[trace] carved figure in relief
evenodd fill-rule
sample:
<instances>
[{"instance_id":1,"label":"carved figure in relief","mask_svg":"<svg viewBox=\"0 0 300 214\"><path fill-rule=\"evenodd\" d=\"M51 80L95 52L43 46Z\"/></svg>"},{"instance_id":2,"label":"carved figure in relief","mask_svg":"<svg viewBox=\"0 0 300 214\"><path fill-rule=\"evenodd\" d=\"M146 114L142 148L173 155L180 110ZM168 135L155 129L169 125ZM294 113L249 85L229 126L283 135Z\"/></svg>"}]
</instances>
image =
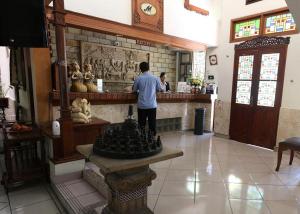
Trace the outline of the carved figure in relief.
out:
<instances>
[{"instance_id":1,"label":"carved figure in relief","mask_svg":"<svg viewBox=\"0 0 300 214\"><path fill-rule=\"evenodd\" d=\"M71 76L72 84L70 90L73 92L87 92L87 88L83 83L83 75L80 71L80 67L78 63L75 60L71 65L70 63L69 69Z\"/></svg>"},{"instance_id":2,"label":"carved figure in relief","mask_svg":"<svg viewBox=\"0 0 300 214\"><path fill-rule=\"evenodd\" d=\"M128 59L125 66L126 73L124 77L125 80L134 80L136 78L137 74L137 66L134 60L134 56L132 51L130 51L128 55Z\"/></svg>"},{"instance_id":3,"label":"carved figure in relief","mask_svg":"<svg viewBox=\"0 0 300 214\"><path fill-rule=\"evenodd\" d=\"M100 59L96 59L95 64L96 65L98 66L94 67L95 71L95 74L96 78L101 79L105 78L104 77L104 70L105 66L104 64L104 60Z\"/></svg>"},{"instance_id":4,"label":"carved figure in relief","mask_svg":"<svg viewBox=\"0 0 300 214\"><path fill-rule=\"evenodd\" d=\"M84 82L87 88L87 91L90 92L98 92L97 87L93 82L94 78L94 75L92 73L92 65L90 64L85 64L84 67L84 72L85 70L84 77Z\"/></svg>"},{"instance_id":5,"label":"carved figure in relief","mask_svg":"<svg viewBox=\"0 0 300 214\"><path fill-rule=\"evenodd\" d=\"M108 80L121 80L123 76L123 62L119 61L114 61L112 58L110 61L110 65L106 68L105 79Z\"/></svg>"},{"instance_id":6,"label":"carved figure in relief","mask_svg":"<svg viewBox=\"0 0 300 214\"><path fill-rule=\"evenodd\" d=\"M71 114L73 122L80 123L89 123L91 120L92 115L91 114L91 110L90 103L85 99L80 98L76 98L72 103L71 110Z\"/></svg>"}]
</instances>

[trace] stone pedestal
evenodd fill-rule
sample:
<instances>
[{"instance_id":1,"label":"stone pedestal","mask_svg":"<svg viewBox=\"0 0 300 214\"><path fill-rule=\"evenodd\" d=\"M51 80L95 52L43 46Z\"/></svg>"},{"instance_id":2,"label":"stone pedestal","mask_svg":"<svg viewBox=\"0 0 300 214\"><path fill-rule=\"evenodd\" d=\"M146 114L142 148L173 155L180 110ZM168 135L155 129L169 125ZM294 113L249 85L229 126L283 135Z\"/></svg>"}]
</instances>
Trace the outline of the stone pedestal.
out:
<instances>
[{"instance_id":1,"label":"stone pedestal","mask_svg":"<svg viewBox=\"0 0 300 214\"><path fill-rule=\"evenodd\" d=\"M108 200L108 205L103 209L103 214L147 214L153 213L147 206L147 190L148 186L151 186L151 182L156 178L156 173L147 166L139 168L113 173L106 175L105 180L109 187L111 192L111 196Z\"/></svg>"},{"instance_id":2,"label":"stone pedestal","mask_svg":"<svg viewBox=\"0 0 300 214\"><path fill-rule=\"evenodd\" d=\"M125 160L105 158L100 156L94 155L92 151L93 145L85 145L81 146L77 146L77 150L100 168L100 172L104 175L106 184L109 186L110 192L108 200L108 204L104 209L102 213L105 214L150 214L154 213L147 207L147 190L148 186L151 186L152 180L156 179L156 173L149 168L149 164L158 162L178 157L183 155L182 151L165 147L163 149L160 153L150 157L138 159Z\"/></svg>"}]
</instances>

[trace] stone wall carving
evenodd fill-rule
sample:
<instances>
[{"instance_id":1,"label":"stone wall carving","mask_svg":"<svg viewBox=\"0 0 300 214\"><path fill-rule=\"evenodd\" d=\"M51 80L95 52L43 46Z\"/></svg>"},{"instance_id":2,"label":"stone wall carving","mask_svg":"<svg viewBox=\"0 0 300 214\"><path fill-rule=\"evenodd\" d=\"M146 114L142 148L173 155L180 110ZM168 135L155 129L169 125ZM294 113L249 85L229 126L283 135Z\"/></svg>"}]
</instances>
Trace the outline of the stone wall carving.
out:
<instances>
[{"instance_id":1,"label":"stone wall carving","mask_svg":"<svg viewBox=\"0 0 300 214\"><path fill-rule=\"evenodd\" d=\"M81 60L83 66L87 64L91 64L93 73L96 79L104 79L105 82L132 82L139 74L139 63L143 61L150 62L150 55L148 52L113 46L104 45L95 43L83 42L81 44Z\"/></svg>"}]
</instances>

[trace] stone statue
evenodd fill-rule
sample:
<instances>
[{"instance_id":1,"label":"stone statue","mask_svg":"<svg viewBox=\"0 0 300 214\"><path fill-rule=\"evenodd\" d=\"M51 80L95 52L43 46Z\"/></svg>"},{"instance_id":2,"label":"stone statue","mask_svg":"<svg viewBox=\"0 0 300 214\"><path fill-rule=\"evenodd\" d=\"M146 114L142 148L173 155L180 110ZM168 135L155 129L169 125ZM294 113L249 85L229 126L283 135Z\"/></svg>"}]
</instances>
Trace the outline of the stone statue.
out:
<instances>
[{"instance_id":1,"label":"stone statue","mask_svg":"<svg viewBox=\"0 0 300 214\"><path fill-rule=\"evenodd\" d=\"M71 110L72 113L71 114L73 122L78 123L89 123L91 120L91 110L90 103L85 99L80 98L76 98L72 103Z\"/></svg>"},{"instance_id":2,"label":"stone statue","mask_svg":"<svg viewBox=\"0 0 300 214\"><path fill-rule=\"evenodd\" d=\"M70 90L73 92L87 92L87 88L83 83L83 75L80 71L80 67L78 63L75 61L69 66L72 83Z\"/></svg>"},{"instance_id":3,"label":"stone statue","mask_svg":"<svg viewBox=\"0 0 300 214\"><path fill-rule=\"evenodd\" d=\"M90 64L85 64L84 67L84 72L85 70L84 77L84 82L87 88L87 91L90 92L98 92L97 87L93 82L93 81L95 77L92 73L92 65Z\"/></svg>"}]
</instances>

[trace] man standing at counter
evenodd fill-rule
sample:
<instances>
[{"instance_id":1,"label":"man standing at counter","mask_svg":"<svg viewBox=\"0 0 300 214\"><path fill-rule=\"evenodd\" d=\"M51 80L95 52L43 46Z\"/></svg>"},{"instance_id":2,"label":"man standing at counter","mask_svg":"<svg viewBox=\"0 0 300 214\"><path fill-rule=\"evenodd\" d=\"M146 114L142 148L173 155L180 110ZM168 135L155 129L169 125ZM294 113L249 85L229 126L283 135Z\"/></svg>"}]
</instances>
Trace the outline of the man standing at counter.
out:
<instances>
[{"instance_id":1,"label":"man standing at counter","mask_svg":"<svg viewBox=\"0 0 300 214\"><path fill-rule=\"evenodd\" d=\"M157 108L156 93L162 90L161 88L160 81L157 77L153 76L149 71L149 63L145 62L141 62L139 66L142 73L134 82L133 91L138 93L138 104L137 102L138 110L138 121L140 128L144 129L146 125L146 120L148 119L149 130L151 131L153 135L156 135L156 110Z\"/></svg>"}]
</instances>

